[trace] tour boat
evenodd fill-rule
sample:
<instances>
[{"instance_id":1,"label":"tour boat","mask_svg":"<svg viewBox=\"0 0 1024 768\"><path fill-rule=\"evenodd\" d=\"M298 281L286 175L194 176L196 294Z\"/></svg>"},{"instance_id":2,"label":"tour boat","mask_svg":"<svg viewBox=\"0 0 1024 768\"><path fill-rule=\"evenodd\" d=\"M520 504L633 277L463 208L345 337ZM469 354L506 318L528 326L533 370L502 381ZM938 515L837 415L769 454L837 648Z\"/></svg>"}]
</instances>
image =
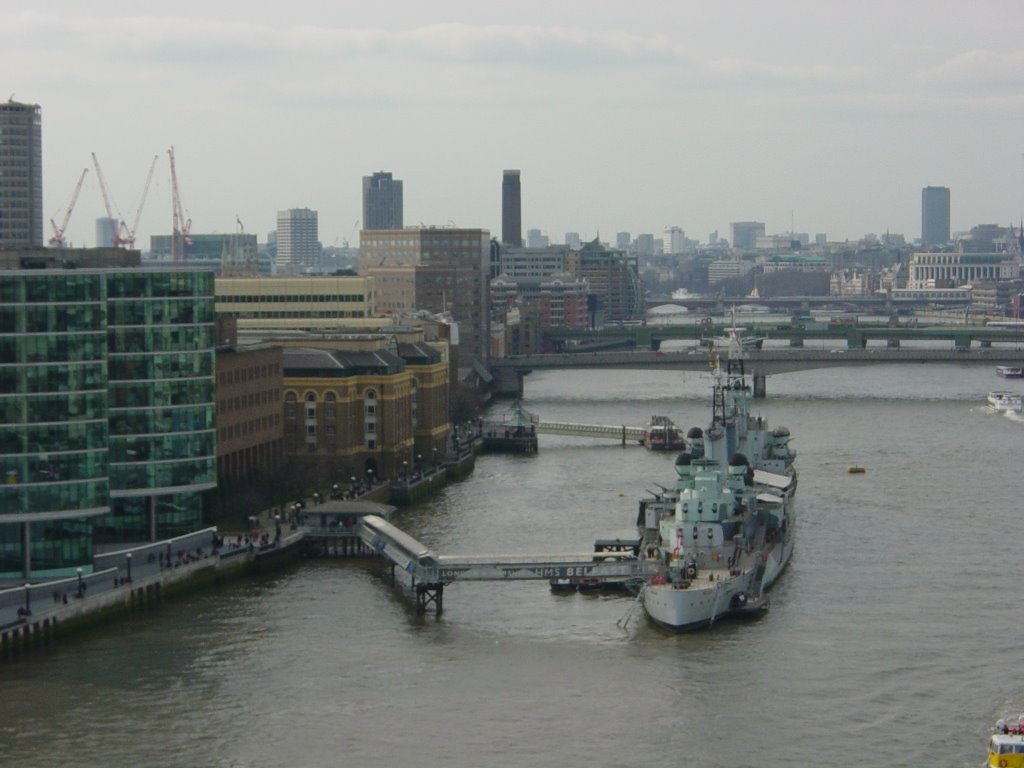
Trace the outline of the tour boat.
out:
<instances>
[{"instance_id":1,"label":"tour boat","mask_svg":"<svg viewBox=\"0 0 1024 768\"><path fill-rule=\"evenodd\" d=\"M1004 378L1024 378L1024 368L1013 366L996 366L995 370L996 374Z\"/></svg>"},{"instance_id":2,"label":"tour boat","mask_svg":"<svg viewBox=\"0 0 1024 768\"><path fill-rule=\"evenodd\" d=\"M995 411L1001 413L1021 413L1024 408L1021 395L1014 392L1004 391L993 391L988 394L987 399L990 407Z\"/></svg>"},{"instance_id":3,"label":"tour boat","mask_svg":"<svg viewBox=\"0 0 1024 768\"><path fill-rule=\"evenodd\" d=\"M987 767L992 768L1024 768L1024 714L1017 717L999 720L993 729L989 741Z\"/></svg>"}]
</instances>

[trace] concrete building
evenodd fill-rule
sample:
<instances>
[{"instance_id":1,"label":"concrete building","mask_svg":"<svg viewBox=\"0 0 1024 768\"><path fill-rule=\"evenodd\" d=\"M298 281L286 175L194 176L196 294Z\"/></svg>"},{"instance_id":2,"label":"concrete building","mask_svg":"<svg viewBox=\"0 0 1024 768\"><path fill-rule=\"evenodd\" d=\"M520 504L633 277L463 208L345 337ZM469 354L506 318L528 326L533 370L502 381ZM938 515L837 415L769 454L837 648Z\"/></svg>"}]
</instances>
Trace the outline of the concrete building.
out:
<instances>
[{"instance_id":1,"label":"concrete building","mask_svg":"<svg viewBox=\"0 0 1024 768\"><path fill-rule=\"evenodd\" d=\"M761 222L752 221L730 222L730 239L733 250L745 251L754 250L759 236L764 236L765 232L765 224Z\"/></svg>"},{"instance_id":2,"label":"concrete building","mask_svg":"<svg viewBox=\"0 0 1024 768\"><path fill-rule=\"evenodd\" d=\"M1015 280L1019 278L1021 269L1019 260L1009 252L983 254L945 253L915 253L910 259L907 289L943 288L953 288L976 283Z\"/></svg>"},{"instance_id":3,"label":"concrete building","mask_svg":"<svg viewBox=\"0 0 1024 768\"><path fill-rule=\"evenodd\" d=\"M564 272L566 268L566 258L568 249L563 246L550 246L546 248L502 248L499 269L499 274L513 279L524 278L537 278Z\"/></svg>"},{"instance_id":4,"label":"concrete building","mask_svg":"<svg viewBox=\"0 0 1024 768\"><path fill-rule=\"evenodd\" d=\"M653 234L643 233L637 236L635 243L635 255L641 258L648 258L654 255L655 251L655 242Z\"/></svg>"},{"instance_id":5,"label":"concrete building","mask_svg":"<svg viewBox=\"0 0 1024 768\"><path fill-rule=\"evenodd\" d=\"M43 224L41 111L39 104L24 104L11 100L0 103L0 248L42 247L44 243Z\"/></svg>"},{"instance_id":6,"label":"concrete building","mask_svg":"<svg viewBox=\"0 0 1024 768\"><path fill-rule=\"evenodd\" d=\"M582 243L580 235L578 232L567 232L565 235L565 244L568 249L578 251L582 247Z\"/></svg>"},{"instance_id":7,"label":"concrete building","mask_svg":"<svg viewBox=\"0 0 1024 768\"><path fill-rule=\"evenodd\" d=\"M486 365L488 358L490 235L489 230L443 227L409 227L399 230L362 231L361 236L361 268L365 275L383 267L415 267L416 300L414 309L437 313L449 312L460 328L460 365L470 367L475 360Z\"/></svg>"},{"instance_id":8,"label":"concrete building","mask_svg":"<svg viewBox=\"0 0 1024 768\"><path fill-rule=\"evenodd\" d=\"M91 571L94 542L148 542L187 533L202 527L204 493L216 487L213 274L194 270L154 270L139 268L139 251L61 249L59 262L45 249L5 254L0 269L0 504L0 579L29 579L74 575L77 568Z\"/></svg>"},{"instance_id":9,"label":"concrete building","mask_svg":"<svg viewBox=\"0 0 1024 768\"><path fill-rule=\"evenodd\" d=\"M363 206L362 229L369 230L402 229L404 220L403 207L403 181L393 178L392 173L381 171L362 178L362 200Z\"/></svg>"},{"instance_id":10,"label":"concrete building","mask_svg":"<svg viewBox=\"0 0 1024 768\"><path fill-rule=\"evenodd\" d=\"M683 253L686 249L687 244L684 230L677 226L671 226L666 228L664 232L663 249L664 254L676 254Z\"/></svg>"},{"instance_id":11,"label":"concrete building","mask_svg":"<svg viewBox=\"0 0 1024 768\"><path fill-rule=\"evenodd\" d=\"M491 282L492 300L493 305L507 308L518 307L522 308L531 307L537 308L535 314L541 329L552 328L566 328L581 329L587 327L587 297L590 292L589 285L567 273L538 277L512 278L503 274Z\"/></svg>"},{"instance_id":12,"label":"concrete building","mask_svg":"<svg viewBox=\"0 0 1024 768\"><path fill-rule=\"evenodd\" d=\"M216 310L218 315L227 314L236 317L239 330L263 329L332 330L344 327L375 327L380 325L375 303L374 279L361 276L333 276L311 275L299 277L277 276L247 277L220 277L216 279Z\"/></svg>"},{"instance_id":13,"label":"concrete building","mask_svg":"<svg viewBox=\"0 0 1024 768\"><path fill-rule=\"evenodd\" d=\"M519 247L523 246L522 231L521 192L520 170L515 169L503 170L502 193L502 233L501 242L507 246Z\"/></svg>"},{"instance_id":14,"label":"concrete building","mask_svg":"<svg viewBox=\"0 0 1024 768\"><path fill-rule=\"evenodd\" d=\"M567 257L567 271L579 280L584 280L589 284L590 294L597 302L596 311L605 322L616 322L642 318L644 310L644 294L639 275L638 257L628 255L621 251L606 248L595 239L585 245L578 251L570 251Z\"/></svg>"},{"instance_id":15,"label":"concrete building","mask_svg":"<svg viewBox=\"0 0 1024 768\"><path fill-rule=\"evenodd\" d=\"M256 276L259 271L259 260L256 234L238 233L233 232L220 234L191 234L188 249L188 261L193 264L200 262L205 266L216 265L216 274L227 276ZM150 239L150 257L155 260L172 263L172 235L152 235Z\"/></svg>"},{"instance_id":16,"label":"concrete building","mask_svg":"<svg viewBox=\"0 0 1024 768\"><path fill-rule=\"evenodd\" d=\"M531 249L546 248L549 246L549 238L539 229L528 229L527 234L526 247Z\"/></svg>"},{"instance_id":17,"label":"concrete building","mask_svg":"<svg viewBox=\"0 0 1024 768\"><path fill-rule=\"evenodd\" d=\"M100 217L95 220L96 248L110 248L114 247L115 241L120 225L120 221L115 218Z\"/></svg>"},{"instance_id":18,"label":"concrete building","mask_svg":"<svg viewBox=\"0 0 1024 768\"><path fill-rule=\"evenodd\" d=\"M619 250L626 251L630 248L631 242L631 236L629 232L617 232L616 234L615 247Z\"/></svg>"},{"instance_id":19,"label":"concrete building","mask_svg":"<svg viewBox=\"0 0 1024 768\"><path fill-rule=\"evenodd\" d=\"M940 246L950 242L950 190L946 187L933 187L929 186L922 189L922 231L921 238L924 246Z\"/></svg>"},{"instance_id":20,"label":"concrete building","mask_svg":"<svg viewBox=\"0 0 1024 768\"><path fill-rule=\"evenodd\" d=\"M318 212L307 208L278 211L277 217L277 248L274 262L276 273L293 274L313 269L319 265L320 257L320 245L318 237Z\"/></svg>"}]
</instances>

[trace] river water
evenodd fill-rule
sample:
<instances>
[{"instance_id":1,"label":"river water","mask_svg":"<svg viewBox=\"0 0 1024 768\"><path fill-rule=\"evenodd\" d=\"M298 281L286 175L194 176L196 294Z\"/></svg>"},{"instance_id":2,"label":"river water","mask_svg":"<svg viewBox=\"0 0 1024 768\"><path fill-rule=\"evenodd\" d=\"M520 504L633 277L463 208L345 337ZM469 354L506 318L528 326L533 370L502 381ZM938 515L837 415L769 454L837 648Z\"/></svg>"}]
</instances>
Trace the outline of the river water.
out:
<instances>
[{"instance_id":1,"label":"river water","mask_svg":"<svg viewBox=\"0 0 1024 768\"><path fill-rule=\"evenodd\" d=\"M983 760L988 729L998 716L1024 709L1024 681L1017 672L1022 649L1022 608L1015 596L1022 579L1021 460L1024 423L984 409L986 391L1024 385L998 380L988 367L924 365L834 369L772 377L757 411L792 430L800 475L797 548L789 569L771 593L771 610L763 618L676 637L653 627L638 610L625 630L616 625L632 604L628 596L552 594L544 583L456 584L446 589L444 616L417 616L409 591L391 586L388 568L362 562L320 561L178 602L0 668L0 764L15 766L588 766L883 766L921 764L974 767ZM472 476L429 502L401 513L396 522L443 554L550 553L588 551L596 537L631 534L638 495L672 480L672 457L590 440L542 436L539 457L481 456ZM637 425L660 413L685 426L704 426L710 414L708 381L696 373L561 371L528 376L525 406L548 420ZM866 467L864 475L846 473L851 464Z\"/></svg>"}]
</instances>

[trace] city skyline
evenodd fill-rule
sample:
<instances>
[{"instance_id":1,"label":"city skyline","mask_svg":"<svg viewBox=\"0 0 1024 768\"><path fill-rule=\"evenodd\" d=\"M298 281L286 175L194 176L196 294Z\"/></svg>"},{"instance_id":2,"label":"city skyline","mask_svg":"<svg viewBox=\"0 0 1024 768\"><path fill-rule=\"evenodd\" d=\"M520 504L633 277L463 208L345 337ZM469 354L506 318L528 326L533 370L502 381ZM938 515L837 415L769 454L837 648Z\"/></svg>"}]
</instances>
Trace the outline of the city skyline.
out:
<instances>
[{"instance_id":1,"label":"city skyline","mask_svg":"<svg viewBox=\"0 0 1024 768\"><path fill-rule=\"evenodd\" d=\"M42 106L44 220L60 219L78 177L96 151L121 218L132 220L152 155L162 156L139 224L138 243L171 230L170 182L164 154L174 144L182 198L196 232L234 232L237 218L263 241L279 210L306 207L319 211L322 244L342 244L361 215L361 177L381 167L405 181L405 223L485 228L501 236L501 170L518 167L529 180L522 197L522 227L547 232L555 242L568 230L611 241L617 231L658 234L675 225L700 242L735 221L764 221L768 232L826 232L831 240L856 239L869 232L920 236L920 190L935 185L952 189L951 230L1018 222L1024 212L1024 167L1018 130L1024 113L1024 50L1015 31L1024 17L1020 4L993 0L936 14L925 1L889 4L881 18L875 9L804 2L668 7L644 0L622 10L569 1L553 7L530 0L510 10L447 0L427 7L350 8L310 1L279 9L179 2L176 16L146 16L123 0L97 1L85 16L76 3L58 0L44 14L19 0L0 13L0 59L15 76L8 84L15 100ZM89 173L66 233L72 244L93 244L95 219L105 215L95 174Z\"/></svg>"}]
</instances>

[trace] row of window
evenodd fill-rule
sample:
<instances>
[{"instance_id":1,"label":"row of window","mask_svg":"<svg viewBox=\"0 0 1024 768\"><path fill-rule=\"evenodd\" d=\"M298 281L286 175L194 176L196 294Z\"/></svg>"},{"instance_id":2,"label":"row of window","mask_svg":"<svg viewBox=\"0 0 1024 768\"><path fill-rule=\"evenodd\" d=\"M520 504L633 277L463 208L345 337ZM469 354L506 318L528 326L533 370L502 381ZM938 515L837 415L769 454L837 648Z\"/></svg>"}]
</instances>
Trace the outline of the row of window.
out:
<instances>
[{"instance_id":1,"label":"row of window","mask_svg":"<svg viewBox=\"0 0 1024 768\"><path fill-rule=\"evenodd\" d=\"M258 378L263 379L269 376L275 376L280 375L281 369L279 364L275 363L236 369L231 371L222 372L218 374L218 384L222 386L251 381Z\"/></svg>"},{"instance_id":2,"label":"row of window","mask_svg":"<svg viewBox=\"0 0 1024 768\"><path fill-rule=\"evenodd\" d=\"M246 422L225 427L221 427L218 431L218 438L222 441L226 441L232 439L240 438L277 427L281 422L281 418L280 414L271 414L257 419L253 419Z\"/></svg>"},{"instance_id":3,"label":"row of window","mask_svg":"<svg viewBox=\"0 0 1024 768\"><path fill-rule=\"evenodd\" d=\"M280 390L275 388L232 398L226 398L218 400L218 413L228 413L233 411L242 410L280 401Z\"/></svg>"},{"instance_id":4,"label":"row of window","mask_svg":"<svg viewBox=\"0 0 1024 768\"><path fill-rule=\"evenodd\" d=\"M366 302L366 294L308 295L219 295L215 298L218 302L229 303L341 303Z\"/></svg>"},{"instance_id":5,"label":"row of window","mask_svg":"<svg viewBox=\"0 0 1024 768\"><path fill-rule=\"evenodd\" d=\"M276 318L280 319L285 318L297 318L301 319L314 318L362 318L367 316L364 310L354 310L350 311L342 310L317 312L313 311L275 311L265 312L261 311L253 312L239 312L238 317L243 319Z\"/></svg>"}]
</instances>

